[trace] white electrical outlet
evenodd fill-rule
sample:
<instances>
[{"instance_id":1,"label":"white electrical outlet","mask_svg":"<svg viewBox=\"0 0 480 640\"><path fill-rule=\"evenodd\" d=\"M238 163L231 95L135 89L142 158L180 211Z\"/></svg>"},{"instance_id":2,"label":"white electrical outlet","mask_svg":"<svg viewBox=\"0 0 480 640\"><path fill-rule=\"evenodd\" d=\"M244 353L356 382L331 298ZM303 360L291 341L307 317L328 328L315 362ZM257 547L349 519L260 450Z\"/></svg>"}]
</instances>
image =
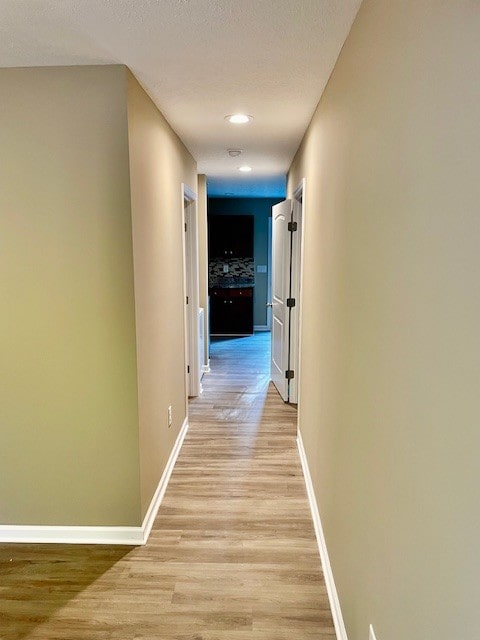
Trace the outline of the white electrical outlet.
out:
<instances>
[{"instance_id":1,"label":"white electrical outlet","mask_svg":"<svg viewBox=\"0 0 480 640\"><path fill-rule=\"evenodd\" d=\"M370 625L369 630L369 640L376 640L376 637L374 632L373 627L374 626Z\"/></svg>"},{"instance_id":2,"label":"white electrical outlet","mask_svg":"<svg viewBox=\"0 0 480 640\"><path fill-rule=\"evenodd\" d=\"M172 423L172 407L170 404L168 407L168 427L171 427Z\"/></svg>"},{"instance_id":3,"label":"white electrical outlet","mask_svg":"<svg viewBox=\"0 0 480 640\"><path fill-rule=\"evenodd\" d=\"M223 264L223 273L228 273L229 271L229 265L227 264Z\"/></svg>"}]
</instances>

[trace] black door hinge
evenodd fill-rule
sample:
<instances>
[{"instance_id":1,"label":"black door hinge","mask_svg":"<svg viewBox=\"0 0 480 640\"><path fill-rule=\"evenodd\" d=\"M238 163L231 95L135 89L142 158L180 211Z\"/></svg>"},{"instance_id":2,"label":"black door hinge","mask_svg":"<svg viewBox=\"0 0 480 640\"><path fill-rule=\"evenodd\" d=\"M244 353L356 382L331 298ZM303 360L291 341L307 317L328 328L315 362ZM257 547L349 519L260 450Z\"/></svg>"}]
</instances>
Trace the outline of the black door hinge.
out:
<instances>
[{"instance_id":1,"label":"black door hinge","mask_svg":"<svg viewBox=\"0 0 480 640\"><path fill-rule=\"evenodd\" d=\"M286 300L286 304L287 308L291 308L295 307L296 302L295 298L287 298Z\"/></svg>"},{"instance_id":2,"label":"black door hinge","mask_svg":"<svg viewBox=\"0 0 480 640\"><path fill-rule=\"evenodd\" d=\"M186 296L186 303L188 306L189 302L189 298L190 297Z\"/></svg>"},{"instance_id":3,"label":"black door hinge","mask_svg":"<svg viewBox=\"0 0 480 640\"><path fill-rule=\"evenodd\" d=\"M293 232L297 231L298 226L297 223L298 222L289 222L288 225L288 231Z\"/></svg>"},{"instance_id":4,"label":"black door hinge","mask_svg":"<svg viewBox=\"0 0 480 640\"><path fill-rule=\"evenodd\" d=\"M294 378L294 371L292 370L287 370L285 373L285 378L288 380L290 380Z\"/></svg>"},{"instance_id":5,"label":"black door hinge","mask_svg":"<svg viewBox=\"0 0 480 640\"><path fill-rule=\"evenodd\" d=\"M187 223L185 223L184 226L185 232L187 232Z\"/></svg>"},{"instance_id":6,"label":"black door hinge","mask_svg":"<svg viewBox=\"0 0 480 640\"><path fill-rule=\"evenodd\" d=\"M191 366L187 365L187 373L190 373L190 367Z\"/></svg>"}]
</instances>

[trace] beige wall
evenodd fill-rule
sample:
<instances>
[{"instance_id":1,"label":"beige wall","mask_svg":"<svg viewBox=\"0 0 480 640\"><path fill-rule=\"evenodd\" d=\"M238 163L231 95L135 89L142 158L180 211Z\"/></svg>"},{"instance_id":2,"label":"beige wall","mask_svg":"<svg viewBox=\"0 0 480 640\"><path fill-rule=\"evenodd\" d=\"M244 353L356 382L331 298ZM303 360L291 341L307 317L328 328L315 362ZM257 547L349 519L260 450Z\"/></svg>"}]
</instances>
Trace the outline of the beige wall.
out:
<instances>
[{"instance_id":1,"label":"beige wall","mask_svg":"<svg viewBox=\"0 0 480 640\"><path fill-rule=\"evenodd\" d=\"M0 420L2 440L0 498L0 524L139 525L145 515L186 415L184 329L182 181L196 191L196 163L129 71L121 66L1 70L0 144L5 162L0 163L0 256L3 308L0 318L1 352ZM167 409L172 404L173 424L168 428Z\"/></svg>"},{"instance_id":2,"label":"beige wall","mask_svg":"<svg viewBox=\"0 0 480 640\"><path fill-rule=\"evenodd\" d=\"M130 72L128 72L128 120L134 257L136 332L138 359L139 420L142 517L146 512L186 415L184 329L183 250L182 198L181 183L185 182L195 193L197 185L196 163L164 118ZM168 429L167 410L170 404L172 408L173 425Z\"/></svg>"},{"instance_id":3,"label":"beige wall","mask_svg":"<svg viewBox=\"0 0 480 640\"><path fill-rule=\"evenodd\" d=\"M0 297L2 301L0 320L0 524L139 525L140 519L135 337L125 74L123 67L0 69Z\"/></svg>"},{"instance_id":4,"label":"beige wall","mask_svg":"<svg viewBox=\"0 0 480 640\"><path fill-rule=\"evenodd\" d=\"M198 257L199 267L199 306L204 309L204 334L205 338L204 347L204 362L202 364L207 366L209 362L209 312L208 279L208 234L207 211L207 185L206 176L202 174L198 176L198 196L197 205L198 227L198 241L199 253Z\"/></svg>"},{"instance_id":5,"label":"beige wall","mask_svg":"<svg viewBox=\"0 0 480 640\"><path fill-rule=\"evenodd\" d=\"M429 0L365 0L289 174L289 193L306 176L304 301L300 425L323 522L332 565L350 640L366 640L372 622L379 640L473 640L479 637L478 619L480 552L479 478L480 424L479 386L480 376L480 182L478 178L480 163L480 11L478 3Z\"/></svg>"}]
</instances>

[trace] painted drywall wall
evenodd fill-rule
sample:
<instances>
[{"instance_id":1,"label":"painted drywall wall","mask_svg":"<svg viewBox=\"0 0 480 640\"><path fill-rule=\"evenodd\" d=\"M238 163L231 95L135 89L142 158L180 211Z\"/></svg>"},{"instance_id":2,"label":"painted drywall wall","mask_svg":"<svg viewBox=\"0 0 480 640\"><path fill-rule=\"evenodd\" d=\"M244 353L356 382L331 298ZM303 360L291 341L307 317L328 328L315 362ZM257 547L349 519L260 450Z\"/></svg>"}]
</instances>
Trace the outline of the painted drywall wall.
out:
<instances>
[{"instance_id":1,"label":"painted drywall wall","mask_svg":"<svg viewBox=\"0 0 480 640\"><path fill-rule=\"evenodd\" d=\"M0 524L39 525L140 525L140 518L135 333L126 100L123 66L0 69L0 273L2 309L0 315Z\"/></svg>"},{"instance_id":2,"label":"painted drywall wall","mask_svg":"<svg viewBox=\"0 0 480 640\"><path fill-rule=\"evenodd\" d=\"M256 266L268 264L268 220L271 215L271 207L283 198L208 198L208 215L254 215L254 258ZM259 273L255 270L254 313L254 325L264 327L267 323L267 313L268 273Z\"/></svg>"},{"instance_id":3,"label":"painted drywall wall","mask_svg":"<svg viewBox=\"0 0 480 640\"><path fill-rule=\"evenodd\" d=\"M204 309L204 334L205 338L204 342L203 365L208 367L209 363L209 313L208 290L208 236L207 213L207 188L206 175L200 174L198 178L197 210L198 228L198 250L199 272L199 306Z\"/></svg>"},{"instance_id":4,"label":"painted drywall wall","mask_svg":"<svg viewBox=\"0 0 480 640\"><path fill-rule=\"evenodd\" d=\"M140 462L142 517L146 513L175 441L186 417L186 396L185 381L183 257L182 181L195 193L197 185L196 163L173 130L131 73L127 71L128 103L128 125L134 258L136 333L138 369ZM173 425L168 429L168 405L172 407Z\"/></svg>"},{"instance_id":5,"label":"painted drywall wall","mask_svg":"<svg viewBox=\"0 0 480 640\"><path fill-rule=\"evenodd\" d=\"M480 126L480 5L476 2L446 2L434 0L365 0L290 170L289 192L306 176L306 203L300 403L300 425L325 531L330 557L350 640L366 640L371 622L379 640L476 639L479 633L478 617L480 554L478 548L480 528L478 453L480 449L478 386L480 378L480 223L479 208Z\"/></svg>"}]
</instances>

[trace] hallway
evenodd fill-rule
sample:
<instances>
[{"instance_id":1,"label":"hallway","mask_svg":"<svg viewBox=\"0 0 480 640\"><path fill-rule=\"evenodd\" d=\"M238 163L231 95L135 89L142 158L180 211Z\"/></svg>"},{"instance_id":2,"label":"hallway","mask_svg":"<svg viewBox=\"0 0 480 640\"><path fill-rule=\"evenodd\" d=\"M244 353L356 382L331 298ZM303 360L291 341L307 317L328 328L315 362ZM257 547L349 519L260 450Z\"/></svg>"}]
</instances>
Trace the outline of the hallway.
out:
<instances>
[{"instance_id":1,"label":"hallway","mask_svg":"<svg viewBox=\"0 0 480 640\"><path fill-rule=\"evenodd\" d=\"M204 394L190 403L190 429L172 479L165 506L175 503L177 511L195 510L204 514L199 520L187 524L196 531L183 530L182 539L196 546L195 555L209 563L201 584L190 584L184 595L195 596L204 605L210 600L215 608L223 609L223 617L230 610L240 612L249 622L243 627L232 624L230 632L218 638L287 639L329 639L335 637L301 470L296 444L296 411L284 403L269 381L270 372L269 349L270 334L265 332L247 338L225 339L211 344L211 374L204 377ZM199 480L191 487L192 470L198 468ZM199 566L199 575L205 568Z\"/></svg>"},{"instance_id":2,"label":"hallway","mask_svg":"<svg viewBox=\"0 0 480 640\"><path fill-rule=\"evenodd\" d=\"M204 393L190 404L190 427L153 529L146 547L109 547L81 545L2 545L0 549L1 587L0 612L1 640L39 639L44 640L282 640L330 640L335 638L295 441L296 411L283 403L269 383L268 332L247 338L220 340L212 344L212 373L204 377Z\"/></svg>"}]
</instances>

